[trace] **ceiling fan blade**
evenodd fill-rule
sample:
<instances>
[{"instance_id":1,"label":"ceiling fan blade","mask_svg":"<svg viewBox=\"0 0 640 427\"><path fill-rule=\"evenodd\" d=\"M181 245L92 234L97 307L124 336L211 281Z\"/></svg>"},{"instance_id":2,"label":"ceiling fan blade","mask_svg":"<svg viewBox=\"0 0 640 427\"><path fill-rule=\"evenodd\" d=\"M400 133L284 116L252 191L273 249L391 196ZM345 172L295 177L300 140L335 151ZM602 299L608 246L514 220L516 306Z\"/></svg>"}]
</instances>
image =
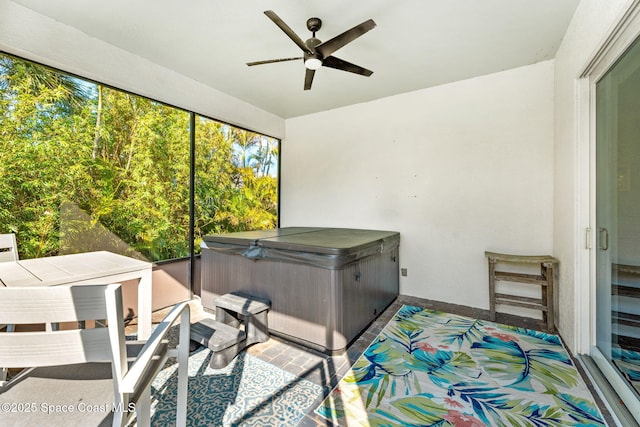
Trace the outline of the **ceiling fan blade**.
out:
<instances>
[{"instance_id":1,"label":"ceiling fan blade","mask_svg":"<svg viewBox=\"0 0 640 427\"><path fill-rule=\"evenodd\" d=\"M294 57L290 58L285 58L279 59L267 60L251 62L247 63L248 66L252 66L265 64L281 62L289 61L298 60L302 59L302 57Z\"/></svg>"},{"instance_id":2,"label":"ceiling fan blade","mask_svg":"<svg viewBox=\"0 0 640 427\"><path fill-rule=\"evenodd\" d=\"M305 52L311 53L308 48L305 44L303 40L289 27L276 13L271 10L268 10L263 13L267 16L297 45Z\"/></svg>"},{"instance_id":3,"label":"ceiling fan blade","mask_svg":"<svg viewBox=\"0 0 640 427\"><path fill-rule=\"evenodd\" d=\"M321 54L325 59L334 52L372 29L376 27L376 23L371 19L370 19L350 29L327 41L315 47L315 50Z\"/></svg>"},{"instance_id":4,"label":"ceiling fan blade","mask_svg":"<svg viewBox=\"0 0 640 427\"><path fill-rule=\"evenodd\" d=\"M304 86L304 90L310 90L314 76L316 70L306 69Z\"/></svg>"},{"instance_id":5,"label":"ceiling fan blade","mask_svg":"<svg viewBox=\"0 0 640 427\"><path fill-rule=\"evenodd\" d=\"M333 56L329 56L323 60L323 66L324 66L349 72L362 75L367 77L373 74L373 72L360 66L353 64Z\"/></svg>"}]
</instances>

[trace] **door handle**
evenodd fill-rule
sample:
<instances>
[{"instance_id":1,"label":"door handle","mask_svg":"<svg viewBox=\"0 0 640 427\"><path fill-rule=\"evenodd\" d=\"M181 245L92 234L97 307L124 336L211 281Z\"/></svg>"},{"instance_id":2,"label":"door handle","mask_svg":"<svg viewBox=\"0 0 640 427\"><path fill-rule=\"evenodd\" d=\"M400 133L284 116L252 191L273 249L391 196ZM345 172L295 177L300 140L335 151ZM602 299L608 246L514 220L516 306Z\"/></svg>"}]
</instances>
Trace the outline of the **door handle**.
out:
<instances>
[{"instance_id":1,"label":"door handle","mask_svg":"<svg viewBox=\"0 0 640 427\"><path fill-rule=\"evenodd\" d=\"M608 250L609 246L609 242L608 231L606 228L601 228L599 229L600 237L599 241L600 239L599 245L600 249L604 251Z\"/></svg>"}]
</instances>

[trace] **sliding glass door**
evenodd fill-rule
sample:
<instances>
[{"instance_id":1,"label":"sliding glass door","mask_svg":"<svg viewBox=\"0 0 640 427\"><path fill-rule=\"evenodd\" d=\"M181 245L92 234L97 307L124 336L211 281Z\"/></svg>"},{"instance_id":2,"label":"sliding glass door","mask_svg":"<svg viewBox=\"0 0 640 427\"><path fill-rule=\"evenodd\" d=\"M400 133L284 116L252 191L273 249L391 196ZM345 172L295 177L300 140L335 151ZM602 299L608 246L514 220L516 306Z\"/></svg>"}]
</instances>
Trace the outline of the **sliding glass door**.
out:
<instances>
[{"instance_id":1,"label":"sliding glass door","mask_svg":"<svg viewBox=\"0 0 640 427\"><path fill-rule=\"evenodd\" d=\"M596 308L596 361L612 382L625 389L623 393L637 400L640 389L640 41L636 41L596 84Z\"/></svg>"}]
</instances>

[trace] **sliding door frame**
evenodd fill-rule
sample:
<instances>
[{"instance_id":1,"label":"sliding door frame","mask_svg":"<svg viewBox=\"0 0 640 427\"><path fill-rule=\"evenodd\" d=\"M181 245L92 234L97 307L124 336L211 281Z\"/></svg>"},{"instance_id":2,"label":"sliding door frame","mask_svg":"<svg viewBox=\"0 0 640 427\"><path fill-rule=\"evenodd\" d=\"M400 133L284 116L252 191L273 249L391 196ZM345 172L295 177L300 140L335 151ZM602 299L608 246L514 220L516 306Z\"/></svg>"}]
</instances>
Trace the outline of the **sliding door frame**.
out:
<instances>
[{"instance_id":1,"label":"sliding door frame","mask_svg":"<svg viewBox=\"0 0 640 427\"><path fill-rule=\"evenodd\" d=\"M578 139L576 156L578 168L576 172L577 186L577 216L576 241L581 242L576 249L576 304L577 308L575 329L577 349L578 353L590 355L635 417L640 421L640 401L630 387L597 348L596 325L597 237L596 218L596 84L626 51L640 35L640 0L634 0L584 68L576 82L577 112L576 135Z\"/></svg>"}]
</instances>

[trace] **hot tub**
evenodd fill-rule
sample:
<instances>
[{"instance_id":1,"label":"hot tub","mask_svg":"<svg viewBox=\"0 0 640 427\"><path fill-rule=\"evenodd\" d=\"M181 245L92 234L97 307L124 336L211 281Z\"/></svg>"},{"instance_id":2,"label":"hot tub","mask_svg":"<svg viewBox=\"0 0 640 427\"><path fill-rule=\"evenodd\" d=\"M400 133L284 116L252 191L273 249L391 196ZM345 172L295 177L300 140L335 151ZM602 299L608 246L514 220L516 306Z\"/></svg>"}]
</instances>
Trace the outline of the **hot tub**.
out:
<instances>
[{"instance_id":1,"label":"hot tub","mask_svg":"<svg viewBox=\"0 0 640 427\"><path fill-rule=\"evenodd\" d=\"M217 296L231 292L243 292L272 301L268 319L270 331L286 338L328 353L340 353L397 297L399 290L398 264L399 233L390 231L332 228L290 227L276 229L205 236L202 245L202 303L205 308L213 309L213 301Z\"/></svg>"}]
</instances>

